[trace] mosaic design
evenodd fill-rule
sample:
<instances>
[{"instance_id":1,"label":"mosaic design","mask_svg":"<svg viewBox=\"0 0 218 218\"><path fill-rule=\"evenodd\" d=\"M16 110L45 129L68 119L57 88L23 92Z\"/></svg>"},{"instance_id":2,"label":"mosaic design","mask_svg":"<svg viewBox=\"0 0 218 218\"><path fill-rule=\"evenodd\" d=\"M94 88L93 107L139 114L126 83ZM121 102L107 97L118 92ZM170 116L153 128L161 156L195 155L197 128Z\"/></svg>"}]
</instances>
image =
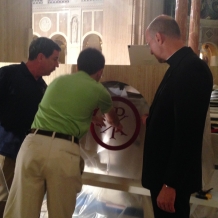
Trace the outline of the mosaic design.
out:
<instances>
[{"instance_id":1,"label":"mosaic design","mask_svg":"<svg viewBox=\"0 0 218 218\"><path fill-rule=\"evenodd\" d=\"M69 3L69 0L48 0L48 4L62 3Z\"/></svg>"},{"instance_id":2,"label":"mosaic design","mask_svg":"<svg viewBox=\"0 0 218 218\"><path fill-rule=\"evenodd\" d=\"M81 2L102 2L104 0L81 0Z\"/></svg>"},{"instance_id":3,"label":"mosaic design","mask_svg":"<svg viewBox=\"0 0 218 218\"><path fill-rule=\"evenodd\" d=\"M215 20L218 19L218 0L202 0L201 7L201 18L204 19L211 19Z\"/></svg>"},{"instance_id":4,"label":"mosaic design","mask_svg":"<svg viewBox=\"0 0 218 218\"><path fill-rule=\"evenodd\" d=\"M208 39L210 39L213 35L212 29L210 29L205 33Z\"/></svg>"},{"instance_id":5,"label":"mosaic design","mask_svg":"<svg viewBox=\"0 0 218 218\"><path fill-rule=\"evenodd\" d=\"M201 19L206 19L217 20L218 18L218 0L201 0L201 10L200 15ZM173 17L175 17L175 13L176 1L174 0L165 0L164 5L164 13L169 15ZM191 7L191 0L188 0L188 15L190 15Z\"/></svg>"},{"instance_id":6,"label":"mosaic design","mask_svg":"<svg viewBox=\"0 0 218 218\"><path fill-rule=\"evenodd\" d=\"M45 32L49 31L49 30L51 27L51 20L47 17L43 17L39 22L39 26L42 31Z\"/></svg>"},{"instance_id":7,"label":"mosaic design","mask_svg":"<svg viewBox=\"0 0 218 218\"><path fill-rule=\"evenodd\" d=\"M32 0L32 4L43 4L43 0Z\"/></svg>"}]
</instances>

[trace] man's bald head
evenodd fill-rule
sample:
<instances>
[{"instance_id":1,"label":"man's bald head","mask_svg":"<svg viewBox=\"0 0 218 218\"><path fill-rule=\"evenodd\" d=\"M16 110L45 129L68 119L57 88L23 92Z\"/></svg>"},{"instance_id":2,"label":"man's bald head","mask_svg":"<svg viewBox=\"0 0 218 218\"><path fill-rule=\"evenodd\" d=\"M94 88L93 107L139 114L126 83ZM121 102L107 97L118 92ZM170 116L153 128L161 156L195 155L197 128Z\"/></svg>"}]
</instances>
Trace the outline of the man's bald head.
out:
<instances>
[{"instance_id":1,"label":"man's bald head","mask_svg":"<svg viewBox=\"0 0 218 218\"><path fill-rule=\"evenodd\" d=\"M174 38L180 39L181 37L181 35L179 27L176 21L171 17L167 15L161 15L157 17L150 23L150 24L147 29L151 35L155 35L157 32L161 34L163 34L169 37Z\"/></svg>"}]
</instances>

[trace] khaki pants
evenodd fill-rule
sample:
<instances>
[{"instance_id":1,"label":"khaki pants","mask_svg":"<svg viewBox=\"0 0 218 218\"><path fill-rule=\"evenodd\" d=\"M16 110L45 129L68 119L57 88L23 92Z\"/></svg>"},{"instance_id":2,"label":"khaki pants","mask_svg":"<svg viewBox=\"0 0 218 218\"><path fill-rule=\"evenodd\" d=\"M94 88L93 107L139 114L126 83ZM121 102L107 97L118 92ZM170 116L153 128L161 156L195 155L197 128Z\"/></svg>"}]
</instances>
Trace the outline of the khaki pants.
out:
<instances>
[{"instance_id":1,"label":"khaki pants","mask_svg":"<svg viewBox=\"0 0 218 218\"><path fill-rule=\"evenodd\" d=\"M0 218L4 217L3 216L4 211L7 197L8 197L8 190L10 189L14 175L15 164L15 160L4 156L0 155L0 166L2 171L0 173L3 173L3 175L1 175L1 179L0 196ZM5 181L2 180L5 179Z\"/></svg>"},{"instance_id":2,"label":"khaki pants","mask_svg":"<svg viewBox=\"0 0 218 218\"><path fill-rule=\"evenodd\" d=\"M9 195L4 214L4 218L38 218L40 213L41 207L45 192L47 192L47 202L49 218L72 218L75 207L77 193L81 191L82 185L81 180L80 157L80 150L78 145L73 142L61 139L40 135L29 134L24 141L19 152L17 157L14 178Z\"/></svg>"}]
</instances>

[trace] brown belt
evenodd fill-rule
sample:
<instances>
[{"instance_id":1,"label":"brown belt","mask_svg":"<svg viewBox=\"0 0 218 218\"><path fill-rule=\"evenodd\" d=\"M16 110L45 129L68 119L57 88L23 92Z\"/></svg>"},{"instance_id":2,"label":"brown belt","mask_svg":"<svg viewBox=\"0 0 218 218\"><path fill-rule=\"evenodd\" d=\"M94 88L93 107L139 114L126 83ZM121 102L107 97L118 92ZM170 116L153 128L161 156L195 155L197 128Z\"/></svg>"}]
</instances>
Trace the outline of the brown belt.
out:
<instances>
[{"instance_id":1,"label":"brown belt","mask_svg":"<svg viewBox=\"0 0 218 218\"><path fill-rule=\"evenodd\" d=\"M37 129L39 130L35 129L31 129L30 133L40 134L41 135L50 136L50 137L52 136L54 132L52 131L43 130ZM66 139L64 140L72 141L73 136L64 134L63 133L59 133L55 132L54 137L55 138ZM79 139L75 137L74 138L74 143L79 144Z\"/></svg>"}]
</instances>

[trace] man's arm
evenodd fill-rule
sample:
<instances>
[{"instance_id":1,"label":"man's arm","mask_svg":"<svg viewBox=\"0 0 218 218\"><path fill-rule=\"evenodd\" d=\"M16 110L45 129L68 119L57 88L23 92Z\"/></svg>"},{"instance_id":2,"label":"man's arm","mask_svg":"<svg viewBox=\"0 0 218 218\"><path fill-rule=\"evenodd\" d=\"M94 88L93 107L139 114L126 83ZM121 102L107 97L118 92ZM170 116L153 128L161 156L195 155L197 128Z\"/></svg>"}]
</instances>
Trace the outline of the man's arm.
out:
<instances>
[{"instance_id":1,"label":"man's arm","mask_svg":"<svg viewBox=\"0 0 218 218\"><path fill-rule=\"evenodd\" d=\"M104 114L106 119L108 123L116 128L116 132L121 131L122 131L123 127L119 120L119 119L114 109L115 108L111 108L111 110L107 113Z\"/></svg>"}]
</instances>

